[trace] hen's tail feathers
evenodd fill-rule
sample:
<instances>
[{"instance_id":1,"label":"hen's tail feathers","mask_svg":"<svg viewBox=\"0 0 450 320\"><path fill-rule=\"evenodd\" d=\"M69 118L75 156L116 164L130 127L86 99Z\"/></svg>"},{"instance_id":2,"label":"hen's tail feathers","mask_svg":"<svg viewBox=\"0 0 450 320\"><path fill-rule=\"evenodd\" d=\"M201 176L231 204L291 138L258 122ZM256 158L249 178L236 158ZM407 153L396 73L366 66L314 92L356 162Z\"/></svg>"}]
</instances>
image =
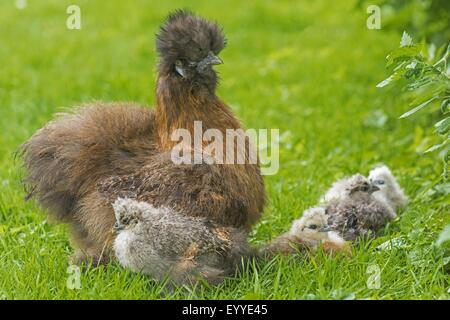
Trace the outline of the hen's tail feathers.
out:
<instances>
[{"instance_id":1,"label":"hen's tail feathers","mask_svg":"<svg viewBox=\"0 0 450 320\"><path fill-rule=\"evenodd\" d=\"M148 139L152 135L154 119L151 110L127 104L104 104L96 103L79 108L75 113L67 114L61 114L55 119L39 130L27 141L22 145L19 151L27 174L24 180L25 187L28 192L26 199L35 198L47 209L51 217L61 221L69 219L75 210L78 198L94 189L98 179L121 172L128 173L140 165L144 157L153 152Z\"/></svg>"}]
</instances>

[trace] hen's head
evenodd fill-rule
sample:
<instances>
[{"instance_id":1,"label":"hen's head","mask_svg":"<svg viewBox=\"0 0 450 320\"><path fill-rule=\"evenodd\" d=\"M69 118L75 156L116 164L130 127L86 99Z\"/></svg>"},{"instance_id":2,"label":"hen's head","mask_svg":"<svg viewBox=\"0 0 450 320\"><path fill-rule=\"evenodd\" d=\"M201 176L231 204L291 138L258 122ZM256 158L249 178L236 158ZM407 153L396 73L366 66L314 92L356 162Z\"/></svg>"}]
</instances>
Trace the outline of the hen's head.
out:
<instances>
[{"instance_id":1,"label":"hen's head","mask_svg":"<svg viewBox=\"0 0 450 320\"><path fill-rule=\"evenodd\" d=\"M159 70L162 73L179 77L191 81L202 82L206 81L217 82L217 77L215 72L211 67L215 65L223 63L217 56L226 45L226 41L220 27L216 24L208 21L185 10L179 10L169 15L166 22L161 26L156 43L158 53L160 57Z\"/></svg>"}]
</instances>

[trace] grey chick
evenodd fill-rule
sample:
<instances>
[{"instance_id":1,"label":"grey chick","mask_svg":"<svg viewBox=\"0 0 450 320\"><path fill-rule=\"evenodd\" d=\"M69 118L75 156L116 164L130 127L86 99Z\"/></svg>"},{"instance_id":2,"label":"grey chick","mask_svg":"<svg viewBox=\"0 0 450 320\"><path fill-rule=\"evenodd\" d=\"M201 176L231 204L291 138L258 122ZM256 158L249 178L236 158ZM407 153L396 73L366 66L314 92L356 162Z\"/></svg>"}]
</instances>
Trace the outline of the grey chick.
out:
<instances>
[{"instance_id":1,"label":"grey chick","mask_svg":"<svg viewBox=\"0 0 450 320\"><path fill-rule=\"evenodd\" d=\"M156 208L147 203L128 199L119 198L114 202L113 206L117 221L114 226L117 236L113 244L115 256L121 265L135 271L150 275L159 281L167 277L178 284L193 284L202 279L212 284L218 284L227 276L233 275L241 262L241 258L250 257L253 253L246 240L246 231L230 227L220 227L201 217L186 216L167 208Z\"/></svg>"},{"instance_id":2,"label":"grey chick","mask_svg":"<svg viewBox=\"0 0 450 320\"><path fill-rule=\"evenodd\" d=\"M371 184L379 188L379 190L373 193L374 197L381 201L385 201L394 211L394 216L391 218L396 218L396 209L403 207L408 203L408 199L395 178L388 167L383 165L384 166L377 167L370 171L368 179Z\"/></svg>"},{"instance_id":3,"label":"grey chick","mask_svg":"<svg viewBox=\"0 0 450 320\"><path fill-rule=\"evenodd\" d=\"M349 178L340 181L338 190L339 196L331 198L326 204L326 212L329 217L328 221L332 229L336 231L346 240L352 241L361 236L372 236L386 225L386 222L392 219L395 215L394 211L385 201L381 201L372 195L380 188L368 182L370 181L359 173Z\"/></svg>"},{"instance_id":4,"label":"grey chick","mask_svg":"<svg viewBox=\"0 0 450 320\"><path fill-rule=\"evenodd\" d=\"M348 192L347 193L348 181L352 178L346 177L344 178L339 180L333 183L333 185L327 191L320 199L320 204L325 204L325 205L331 201L335 200L340 199L346 196Z\"/></svg>"},{"instance_id":5,"label":"grey chick","mask_svg":"<svg viewBox=\"0 0 450 320\"><path fill-rule=\"evenodd\" d=\"M350 247L336 232L332 231L328 223L328 218L324 207L315 207L304 211L301 218L294 220L290 230L271 241L267 246L262 249L263 255L270 256L276 254L289 255L303 249L315 251L322 243L325 251L334 252L342 251L346 253L351 253Z\"/></svg>"}]
</instances>

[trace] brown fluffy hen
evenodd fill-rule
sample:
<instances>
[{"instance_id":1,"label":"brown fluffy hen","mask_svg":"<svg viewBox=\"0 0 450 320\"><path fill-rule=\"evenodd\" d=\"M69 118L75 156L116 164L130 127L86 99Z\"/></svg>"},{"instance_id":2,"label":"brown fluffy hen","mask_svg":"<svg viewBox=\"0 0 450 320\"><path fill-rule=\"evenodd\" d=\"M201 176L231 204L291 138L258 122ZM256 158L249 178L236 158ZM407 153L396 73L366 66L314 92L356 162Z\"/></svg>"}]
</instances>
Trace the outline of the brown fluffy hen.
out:
<instances>
[{"instance_id":1,"label":"brown fluffy hen","mask_svg":"<svg viewBox=\"0 0 450 320\"><path fill-rule=\"evenodd\" d=\"M239 129L240 124L227 105L216 96L217 75L212 66L221 62L217 56L226 44L221 30L217 25L185 11L178 11L168 17L157 38L157 48L159 56L158 76L156 92L156 109L152 110L131 103L94 103L78 108L74 113L61 115L34 134L23 146L23 160L28 173L26 181L30 191L29 197L37 199L53 218L70 226L74 243L79 249L75 255L75 263L92 259L98 263L108 261L114 235L111 231L115 221L112 204L118 197L127 197L147 202L156 207L161 206L172 208L186 215L206 217L219 225L237 227L246 230L259 219L266 196L258 164L195 164L177 165L171 161L171 150L179 142L170 140L172 132L179 128L187 129L193 134L194 121L202 121L202 131L213 128L225 133L225 129Z\"/></svg>"}]
</instances>

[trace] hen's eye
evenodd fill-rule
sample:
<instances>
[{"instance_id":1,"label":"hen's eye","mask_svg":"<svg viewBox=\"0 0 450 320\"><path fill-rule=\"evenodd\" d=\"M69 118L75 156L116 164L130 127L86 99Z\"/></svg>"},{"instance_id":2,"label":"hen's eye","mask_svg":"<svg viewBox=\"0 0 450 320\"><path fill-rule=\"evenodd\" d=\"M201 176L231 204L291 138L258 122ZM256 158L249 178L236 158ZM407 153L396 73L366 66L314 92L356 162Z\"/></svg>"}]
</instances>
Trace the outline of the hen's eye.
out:
<instances>
[{"instance_id":1,"label":"hen's eye","mask_svg":"<svg viewBox=\"0 0 450 320\"><path fill-rule=\"evenodd\" d=\"M317 229L317 225L315 224L313 224L309 226L309 228L314 230Z\"/></svg>"},{"instance_id":2,"label":"hen's eye","mask_svg":"<svg viewBox=\"0 0 450 320\"><path fill-rule=\"evenodd\" d=\"M375 183L381 185L385 184L385 181L383 180L376 180Z\"/></svg>"}]
</instances>

